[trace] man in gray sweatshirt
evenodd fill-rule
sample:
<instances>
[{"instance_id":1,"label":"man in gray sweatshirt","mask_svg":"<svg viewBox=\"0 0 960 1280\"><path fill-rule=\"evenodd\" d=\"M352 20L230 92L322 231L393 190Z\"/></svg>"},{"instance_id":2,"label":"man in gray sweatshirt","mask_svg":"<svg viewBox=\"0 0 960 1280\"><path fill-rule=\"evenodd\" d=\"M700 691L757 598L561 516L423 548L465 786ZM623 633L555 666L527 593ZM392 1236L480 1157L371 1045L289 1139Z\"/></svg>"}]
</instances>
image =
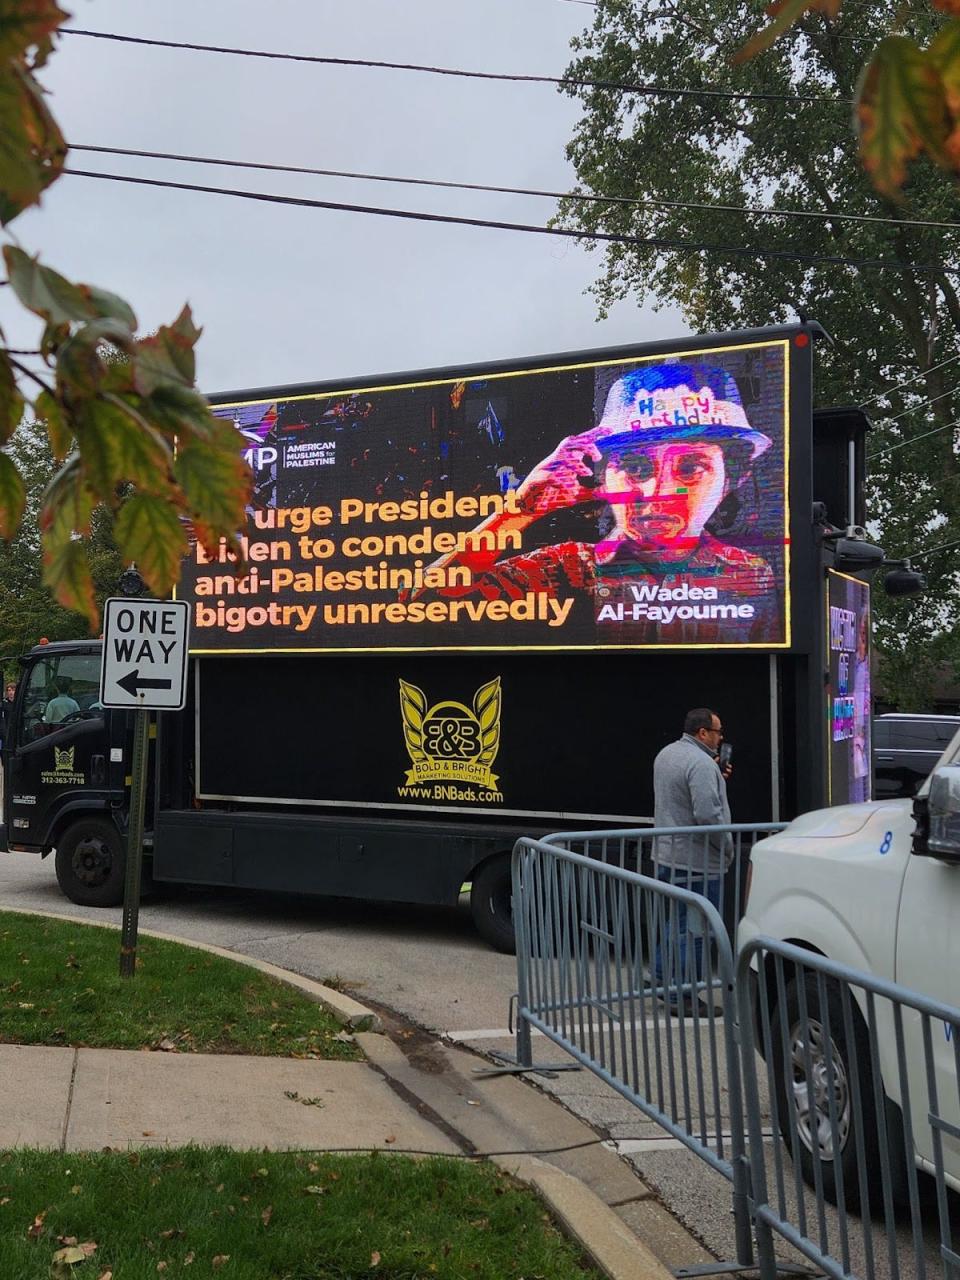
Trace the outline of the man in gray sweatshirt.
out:
<instances>
[{"instance_id":1,"label":"man in gray sweatshirt","mask_svg":"<svg viewBox=\"0 0 960 1280\"><path fill-rule=\"evenodd\" d=\"M730 825L731 819L725 780L717 759L724 732L719 716L708 708L697 708L687 713L682 737L661 750L654 761L654 820L656 828ZM658 916L658 944L656 948L656 977L671 1008L692 1011L696 987L703 977L703 942L698 913L693 913L688 923L686 902L664 900L662 920ZM691 834L656 837L654 855L658 878L704 896L721 910L723 877L732 858L732 840L730 834ZM693 938L692 966L688 965L688 939ZM689 984L690 994L682 998L680 988Z\"/></svg>"}]
</instances>

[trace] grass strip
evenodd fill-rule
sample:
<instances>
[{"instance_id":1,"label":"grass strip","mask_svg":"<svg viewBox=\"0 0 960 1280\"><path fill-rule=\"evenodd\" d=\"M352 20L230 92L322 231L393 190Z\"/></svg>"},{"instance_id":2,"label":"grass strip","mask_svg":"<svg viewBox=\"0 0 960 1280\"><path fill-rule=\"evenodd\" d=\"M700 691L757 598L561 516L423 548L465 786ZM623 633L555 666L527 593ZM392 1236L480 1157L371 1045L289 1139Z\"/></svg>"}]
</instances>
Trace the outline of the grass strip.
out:
<instances>
[{"instance_id":1,"label":"grass strip","mask_svg":"<svg viewBox=\"0 0 960 1280\"><path fill-rule=\"evenodd\" d=\"M25 1280L48 1280L60 1272L73 1280L156 1280L158 1276L230 1280L530 1280L601 1280L572 1243L560 1234L535 1195L491 1166L435 1157L422 1160L383 1154L347 1156L233 1151L221 1148L187 1148L178 1150L88 1154L10 1151L0 1154L0 1275ZM87 1257L75 1265L55 1261L59 1250L86 1247Z\"/></svg>"},{"instance_id":2,"label":"grass strip","mask_svg":"<svg viewBox=\"0 0 960 1280\"><path fill-rule=\"evenodd\" d=\"M351 1042L335 1039L343 1030L328 1011L296 991L247 966L179 944L148 938L139 939L135 977L119 978L120 935L116 930L0 911L0 1042L127 1049L162 1048L173 1051L352 1060L363 1056Z\"/></svg>"}]
</instances>

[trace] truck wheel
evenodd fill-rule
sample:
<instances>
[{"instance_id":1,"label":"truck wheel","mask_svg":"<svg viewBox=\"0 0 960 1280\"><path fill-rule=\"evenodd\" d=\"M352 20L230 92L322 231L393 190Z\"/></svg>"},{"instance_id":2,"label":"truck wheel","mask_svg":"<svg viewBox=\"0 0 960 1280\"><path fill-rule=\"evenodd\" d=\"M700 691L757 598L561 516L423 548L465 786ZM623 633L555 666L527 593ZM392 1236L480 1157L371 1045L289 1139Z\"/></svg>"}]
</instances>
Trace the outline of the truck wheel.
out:
<instances>
[{"instance_id":1,"label":"truck wheel","mask_svg":"<svg viewBox=\"0 0 960 1280\"><path fill-rule=\"evenodd\" d=\"M104 818L87 818L75 823L64 832L57 845L55 865L59 886L67 898L76 904L103 907L119 905L124 899L125 852L122 838L113 823Z\"/></svg>"},{"instance_id":2,"label":"truck wheel","mask_svg":"<svg viewBox=\"0 0 960 1280\"><path fill-rule=\"evenodd\" d=\"M514 953L515 942L512 903L511 857L507 854L501 854L487 861L473 877L470 900L471 913L478 932L494 949L504 953Z\"/></svg>"},{"instance_id":3,"label":"truck wheel","mask_svg":"<svg viewBox=\"0 0 960 1280\"><path fill-rule=\"evenodd\" d=\"M868 1031L855 1001L850 1002L854 1046L848 1045L839 983L827 979L821 987L815 974L807 972L788 983L783 1007L774 1008L771 1032L781 1136L808 1185L816 1187L816 1163L825 1198L836 1205L841 1185L846 1208L859 1208L861 1195L857 1142L859 1129L863 1144L865 1176L873 1211L883 1206L879 1131ZM886 1099L884 1121L886 1125L890 1184L895 1205L902 1205L907 1199L907 1170L899 1108ZM853 1071L858 1072L859 1116L853 1088ZM801 1017L800 984L805 992L806 1021ZM831 1124L830 1095L832 1091L836 1129Z\"/></svg>"}]
</instances>

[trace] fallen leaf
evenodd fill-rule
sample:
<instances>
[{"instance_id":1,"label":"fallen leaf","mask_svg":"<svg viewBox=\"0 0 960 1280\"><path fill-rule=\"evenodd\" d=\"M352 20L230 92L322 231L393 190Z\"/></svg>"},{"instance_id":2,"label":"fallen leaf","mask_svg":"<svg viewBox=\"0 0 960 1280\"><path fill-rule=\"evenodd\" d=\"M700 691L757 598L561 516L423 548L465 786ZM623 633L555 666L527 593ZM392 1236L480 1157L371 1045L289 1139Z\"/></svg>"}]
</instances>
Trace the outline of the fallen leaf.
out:
<instances>
[{"instance_id":1,"label":"fallen leaf","mask_svg":"<svg viewBox=\"0 0 960 1280\"><path fill-rule=\"evenodd\" d=\"M142 1131L142 1136L155 1136L155 1131L150 1130Z\"/></svg>"},{"instance_id":2,"label":"fallen leaf","mask_svg":"<svg viewBox=\"0 0 960 1280\"><path fill-rule=\"evenodd\" d=\"M22 1010L31 1010L35 1007L33 1003L25 1002L18 1002L18 1008Z\"/></svg>"},{"instance_id":3,"label":"fallen leaf","mask_svg":"<svg viewBox=\"0 0 960 1280\"><path fill-rule=\"evenodd\" d=\"M370 1265L373 1267L379 1266L381 1259L381 1255L379 1251L372 1251L370 1259Z\"/></svg>"},{"instance_id":4,"label":"fallen leaf","mask_svg":"<svg viewBox=\"0 0 960 1280\"><path fill-rule=\"evenodd\" d=\"M396 1142L396 1135L387 1135L384 1140L386 1143L391 1144Z\"/></svg>"},{"instance_id":5,"label":"fallen leaf","mask_svg":"<svg viewBox=\"0 0 960 1280\"><path fill-rule=\"evenodd\" d=\"M162 1272L166 1270L168 1266L167 1262L162 1260L157 1263L156 1268L157 1272Z\"/></svg>"},{"instance_id":6,"label":"fallen leaf","mask_svg":"<svg viewBox=\"0 0 960 1280\"><path fill-rule=\"evenodd\" d=\"M43 1224L48 1211L46 1210L36 1215L32 1225L28 1228L27 1233L28 1237L36 1239L42 1234Z\"/></svg>"},{"instance_id":7,"label":"fallen leaf","mask_svg":"<svg viewBox=\"0 0 960 1280\"><path fill-rule=\"evenodd\" d=\"M181 1229L172 1228L162 1231L160 1234L160 1238L166 1240L184 1237L186 1233Z\"/></svg>"},{"instance_id":8,"label":"fallen leaf","mask_svg":"<svg viewBox=\"0 0 960 1280\"><path fill-rule=\"evenodd\" d=\"M5 1196L0 1198L0 1206L4 1205L10 1202L10 1196Z\"/></svg>"},{"instance_id":9,"label":"fallen leaf","mask_svg":"<svg viewBox=\"0 0 960 1280\"><path fill-rule=\"evenodd\" d=\"M71 1187L71 1195L77 1195L81 1194L82 1190L82 1185L75 1185Z\"/></svg>"},{"instance_id":10,"label":"fallen leaf","mask_svg":"<svg viewBox=\"0 0 960 1280\"><path fill-rule=\"evenodd\" d=\"M195 1254L192 1250L184 1256L183 1265L189 1265L193 1263L195 1259Z\"/></svg>"},{"instance_id":11,"label":"fallen leaf","mask_svg":"<svg viewBox=\"0 0 960 1280\"><path fill-rule=\"evenodd\" d=\"M57 1236L57 1243L63 1246L76 1246L78 1243L78 1238L75 1236Z\"/></svg>"},{"instance_id":12,"label":"fallen leaf","mask_svg":"<svg viewBox=\"0 0 960 1280\"><path fill-rule=\"evenodd\" d=\"M215 1270L219 1269L227 1263L230 1259L230 1255L224 1255L215 1255L212 1260L212 1266Z\"/></svg>"},{"instance_id":13,"label":"fallen leaf","mask_svg":"<svg viewBox=\"0 0 960 1280\"><path fill-rule=\"evenodd\" d=\"M81 1242L79 1246L87 1257L91 1256L96 1250L98 1246L96 1242L89 1241L85 1242Z\"/></svg>"},{"instance_id":14,"label":"fallen leaf","mask_svg":"<svg viewBox=\"0 0 960 1280\"><path fill-rule=\"evenodd\" d=\"M311 1185L304 1188L307 1194L320 1196L326 1194L327 1188L320 1185Z\"/></svg>"},{"instance_id":15,"label":"fallen leaf","mask_svg":"<svg viewBox=\"0 0 960 1280\"><path fill-rule=\"evenodd\" d=\"M177 1045L175 1041L169 1038L164 1038L154 1044L153 1048L160 1051L166 1052L177 1051Z\"/></svg>"},{"instance_id":16,"label":"fallen leaf","mask_svg":"<svg viewBox=\"0 0 960 1280\"><path fill-rule=\"evenodd\" d=\"M101 1273L97 1280L113 1280L113 1274L112 1270L108 1270Z\"/></svg>"},{"instance_id":17,"label":"fallen leaf","mask_svg":"<svg viewBox=\"0 0 960 1280\"><path fill-rule=\"evenodd\" d=\"M76 1245L70 1245L55 1252L52 1259L54 1275L65 1274L69 1275L68 1268L85 1260L87 1256L83 1249Z\"/></svg>"},{"instance_id":18,"label":"fallen leaf","mask_svg":"<svg viewBox=\"0 0 960 1280\"><path fill-rule=\"evenodd\" d=\"M260 1216L264 1226L265 1227L269 1226L273 1211L272 1206L269 1206L263 1210Z\"/></svg>"}]
</instances>

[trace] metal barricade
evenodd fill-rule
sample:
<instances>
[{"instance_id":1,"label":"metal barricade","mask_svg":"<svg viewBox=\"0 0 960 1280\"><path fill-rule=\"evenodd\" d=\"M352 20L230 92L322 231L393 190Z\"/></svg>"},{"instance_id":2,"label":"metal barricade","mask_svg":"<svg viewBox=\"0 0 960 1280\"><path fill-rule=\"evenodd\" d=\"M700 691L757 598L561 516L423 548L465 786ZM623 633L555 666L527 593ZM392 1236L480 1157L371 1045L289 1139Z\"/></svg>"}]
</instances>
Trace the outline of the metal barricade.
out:
<instances>
[{"instance_id":1,"label":"metal barricade","mask_svg":"<svg viewBox=\"0 0 960 1280\"><path fill-rule=\"evenodd\" d=\"M692 890L696 879L645 875L631 868L649 865L659 838L690 834L685 830L645 830L628 832L565 833L540 841L520 839L514 849L513 904L518 970L517 1062L532 1067L531 1030L539 1030L733 1184L737 1260L742 1266L752 1263L751 1234L731 940L722 916L724 898L706 878L710 896ZM740 851L755 834L780 827L692 828L698 840L739 835ZM570 850L575 842L585 853Z\"/></svg>"},{"instance_id":2,"label":"metal barricade","mask_svg":"<svg viewBox=\"0 0 960 1280\"><path fill-rule=\"evenodd\" d=\"M732 942L743 910L750 852L756 840L784 829L785 823L655 828L617 829L556 833L544 837L544 841L597 860L661 879L709 897L720 913Z\"/></svg>"},{"instance_id":3,"label":"metal barricade","mask_svg":"<svg viewBox=\"0 0 960 1280\"><path fill-rule=\"evenodd\" d=\"M836 1280L879 1277L960 1280L960 1257L953 1241L960 1224L955 1192L960 1188L960 1010L789 944L759 936L744 946L737 960L737 983L754 1218L762 1278L775 1276L773 1232ZM764 1139L762 1093L768 1095L774 1137Z\"/></svg>"}]
</instances>

